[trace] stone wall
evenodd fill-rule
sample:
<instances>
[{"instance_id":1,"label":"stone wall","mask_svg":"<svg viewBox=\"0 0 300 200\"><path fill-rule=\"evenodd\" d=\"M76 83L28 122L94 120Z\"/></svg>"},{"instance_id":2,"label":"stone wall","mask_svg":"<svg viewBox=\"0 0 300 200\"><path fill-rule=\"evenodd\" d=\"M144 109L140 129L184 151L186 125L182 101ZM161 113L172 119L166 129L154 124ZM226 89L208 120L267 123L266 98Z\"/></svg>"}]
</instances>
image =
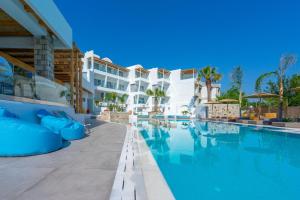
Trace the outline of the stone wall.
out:
<instances>
[{"instance_id":1,"label":"stone wall","mask_svg":"<svg viewBox=\"0 0 300 200\"><path fill-rule=\"evenodd\" d=\"M300 106L289 106L291 107L287 107L286 116L288 118L300 118Z\"/></svg>"},{"instance_id":2,"label":"stone wall","mask_svg":"<svg viewBox=\"0 0 300 200\"><path fill-rule=\"evenodd\" d=\"M42 36L40 37L36 37L34 40L34 64L37 74L48 79L53 80L54 80L54 56L53 39L49 36Z\"/></svg>"},{"instance_id":3,"label":"stone wall","mask_svg":"<svg viewBox=\"0 0 300 200\"><path fill-rule=\"evenodd\" d=\"M220 118L233 117L237 118L240 117L240 108L239 104L208 104L208 118Z\"/></svg>"},{"instance_id":4,"label":"stone wall","mask_svg":"<svg viewBox=\"0 0 300 200\"><path fill-rule=\"evenodd\" d=\"M100 116L100 120L112 122L128 124L129 122L129 113L125 112L115 112L106 111L102 112Z\"/></svg>"}]
</instances>

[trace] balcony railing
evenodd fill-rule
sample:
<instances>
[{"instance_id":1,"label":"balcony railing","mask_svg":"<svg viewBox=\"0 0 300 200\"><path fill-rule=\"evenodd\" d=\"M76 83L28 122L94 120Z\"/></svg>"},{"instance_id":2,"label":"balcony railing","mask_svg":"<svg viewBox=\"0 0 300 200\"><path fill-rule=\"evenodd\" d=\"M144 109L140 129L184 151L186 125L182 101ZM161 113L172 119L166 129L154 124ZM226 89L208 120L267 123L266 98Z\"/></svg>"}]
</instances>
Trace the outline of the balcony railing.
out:
<instances>
[{"instance_id":1,"label":"balcony railing","mask_svg":"<svg viewBox=\"0 0 300 200\"><path fill-rule=\"evenodd\" d=\"M40 76L34 74L30 76L24 76L15 74L10 77L4 77L0 75L0 94L22 97L33 99L65 104L69 104L70 92L68 88L62 85L50 80Z\"/></svg>"},{"instance_id":2,"label":"balcony railing","mask_svg":"<svg viewBox=\"0 0 300 200\"><path fill-rule=\"evenodd\" d=\"M123 71L117 70L115 69L102 64L95 63L94 65L94 69L104 72L114 75L121 77L126 78L128 77L128 73Z\"/></svg>"}]
</instances>

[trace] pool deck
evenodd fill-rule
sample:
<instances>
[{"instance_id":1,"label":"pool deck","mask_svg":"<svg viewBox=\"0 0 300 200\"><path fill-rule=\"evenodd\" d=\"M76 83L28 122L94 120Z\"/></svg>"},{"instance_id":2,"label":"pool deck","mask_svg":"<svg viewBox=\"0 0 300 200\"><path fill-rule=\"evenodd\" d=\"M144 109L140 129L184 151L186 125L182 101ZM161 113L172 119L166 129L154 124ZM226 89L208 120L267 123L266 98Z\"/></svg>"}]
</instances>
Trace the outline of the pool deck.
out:
<instances>
[{"instance_id":1,"label":"pool deck","mask_svg":"<svg viewBox=\"0 0 300 200\"><path fill-rule=\"evenodd\" d=\"M89 200L109 199L117 168L126 132L126 126L117 124L101 122L94 120L91 122L90 135L82 140L74 141L67 147L58 151L42 155L26 157L6 158L0 157L0 200L38 200L42 199L47 200L80 200L84 199Z\"/></svg>"}]
</instances>

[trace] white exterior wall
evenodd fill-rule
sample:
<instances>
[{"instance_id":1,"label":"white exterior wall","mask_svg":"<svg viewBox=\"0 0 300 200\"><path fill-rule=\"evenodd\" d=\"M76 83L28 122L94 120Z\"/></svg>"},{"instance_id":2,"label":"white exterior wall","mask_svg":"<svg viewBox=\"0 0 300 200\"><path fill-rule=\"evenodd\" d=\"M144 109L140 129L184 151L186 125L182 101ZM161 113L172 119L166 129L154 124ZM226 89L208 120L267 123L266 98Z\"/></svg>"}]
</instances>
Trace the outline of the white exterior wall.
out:
<instances>
[{"instance_id":1,"label":"white exterior wall","mask_svg":"<svg viewBox=\"0 0 300 200\"><path fill-rule=\"evenodd\" d=\"M142 91L140 86L144 86L144 90L151 89L158 86L165 89L165 91L168 101L165 103L159 105L162 111L167 115L182 115L182 111L187 109L193 113L197 102L194 102L194 97L197 92L195 85L196 77L185 79L181 79L181 69L173 70L169 72L169 76L164 75L162 78L157 77L159 68L153 68L148 70L149 74L147 79L138 77L135 74L135 70L144 66L138 65L134 65L126 68L129 69L128 78L121 77L123 81L127 81L129 83L126 91L121 91L113 89L94 86L94 77L105 77L106 80L110 78L116 78L116 75L112 75L108 73L97 70L95 73L93 59L91 59L92 66L89 70L87 66L88 57L92 58L96 56L100 59L100 56L95 55L93 51L88 51L83 59L84 64L83 69L84 75L83 77L93 86L95 97L97 92L98 91L111 92L115 92L119 94L128 94L127 103L127 111L138 112L140 114L146 114L151 111L154 105L153 104L152 97L148 97L144 91ZM207 91L204 83L199 83L203 86L200 92L201 104L207 102ZM219 95L220 84L214 84L212 91L212 99L216 99L216 96ZM140 104L134 101L135 96L138 102L138 98L145 98L146 102L144 104ZM133 85L138 88L136 91L130 90Z\"/></svg>"},{"instance_id":2,"label":"white exterior wall","mask_svg":"<svg viewBox=\"0 0 300 200\"><path fill-rule=\"evenodd\" d=\"M151 100L152 99L148 97L145 92L147 89L151 88L150 79L150 75L149 73L148 78L136 77L136 70L144 67L141 65L137 64L126 68L130 70L129 72L129 76L128 77L130 85L129 86L128 95L129 95L127 103L127 109L128 111L139 112L139 110L143 110L142 114L147 114L150 110L149 104ZM143 98L144 100L145 98L145 103L143 104L139 103L139 100ZM137 91L132 91L132 87L136 87ZM141 90L143 86L144 90ZM136 97L136 102L135 100Z\"/></svg>"},{"instance_id":3,"label":"white exterior wall","mask_svg":"<svg viewBox=\"0 0 300 200\"><path fill-rule=\"evenodd\" d=\"M169 91L170 97L170 105L166 110L166 114L169 115L182 115L181 111L186 110L186 107L189 107L193 99L195 92L195 78L185 79L181 80L181 69L177 69L179 70L175 70L171 71L170 80L170 93Z\"/></svg>"}]
</instances>

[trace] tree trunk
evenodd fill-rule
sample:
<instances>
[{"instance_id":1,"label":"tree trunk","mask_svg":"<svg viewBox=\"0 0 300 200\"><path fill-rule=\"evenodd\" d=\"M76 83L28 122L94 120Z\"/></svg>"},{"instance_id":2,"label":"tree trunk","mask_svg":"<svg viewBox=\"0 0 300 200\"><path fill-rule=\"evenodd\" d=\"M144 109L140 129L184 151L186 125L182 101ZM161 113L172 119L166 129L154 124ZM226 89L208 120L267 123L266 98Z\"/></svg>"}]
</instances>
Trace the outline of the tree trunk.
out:
<instances>
[{"instance_id":1,"label":"tree trunk","mask_svg":"<svg viewBox=\"0 0 300 200\"><path fill-rule=\"evenodd\" d=\"M209 103L211 100L211 90L212 88L211 81L209 80L206 81L207 93L207 99Z\"/></svg>"},{"instance_id":2,"label":"tree trunk","mask_svg":"<svg viewBox=\"0 0 300 200\"><path fill-rule=\"evenodd\" d=\"M279 101L278 114L278 118L281 122L282 121L283 115L283 81L282 77L280 77L279 90Z\"/></svg>"},{"instance_id":3,"label":"tree trunk","mask_svg":"<svg viewBox=\"0 0 300 200\"><path fill-rule=\"evenodd\" d=\"M154 112L157 112L158 108L158 98L156 97L154 97Z\"/></svg>"},{"instance_id":4,"label":"tree trunk","mask_svg":"<svg viewBox=\"0 0 300 200\"><path fill-rule=\"evenodd\" d=\"M241 114L242 110L241 112L242 100L242 90L240 90L239 96L239 100L240 110L239 108L240 113L239 111L240 117L241 117L242 112Z\"/></svg>"}]
</instances>

